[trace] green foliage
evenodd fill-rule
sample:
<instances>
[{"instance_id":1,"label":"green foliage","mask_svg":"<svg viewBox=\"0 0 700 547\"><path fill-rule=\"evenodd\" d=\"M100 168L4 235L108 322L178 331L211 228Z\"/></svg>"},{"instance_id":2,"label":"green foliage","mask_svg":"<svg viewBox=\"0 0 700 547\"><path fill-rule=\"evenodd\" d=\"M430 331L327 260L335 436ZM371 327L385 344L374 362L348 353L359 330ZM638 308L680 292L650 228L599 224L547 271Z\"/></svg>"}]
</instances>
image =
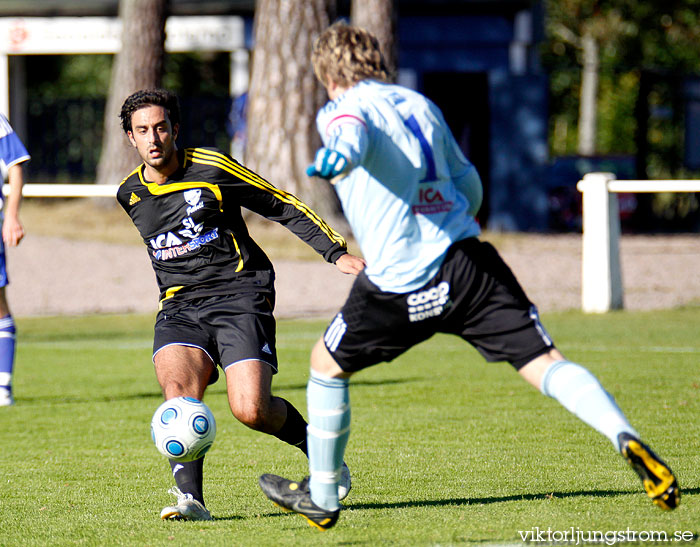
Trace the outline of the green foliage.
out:
<instances>
[{"instance_id":1,"label":"green foliage","mask_svg":"<svg viewBox=\"0 0 700 547\"><path fill-rule=\"evenodd\" d=\"M681 164L683 138L682 107L679 101L680 85L683 76L697 73L700 68L700 33L698 0L684 0L663 4L646 0L621 0L614 2L595 0L547 0L546 5L546 38L542 52L543 61L551 75L552 111L550 130L553 154L558 155L575 154L581 71L580 40L584 33L590 33L596 38L600 53L600 78L597 150L601 154L635 153L637 149L635 138L636 123L634 110L640 91L640 70L657 75L649 96L650 112L648 136L650 147L648 152L649 178L685 176Z\"/></svg>"},{"instance_id":2,"label":"green foliage","mask_svg":"<svg viewBox=\"0 0 700 547\"><path fill-rule=\"evenodd\" d=\"M60 182L94 182L101 148L105 103L109 90L113 55L61 55L57 56L27 56L25 60L27 79L29 140L26 144L32 152L33 161L28 164L28 181L43 182L54 180ZM229 90L229 54L222 52L210 53L166 54L163 86L173 90L183 99L184 106L188 106L187 100L194 97L199 102L192 107L191 122L180 134L200 138L208 144L227 148L229 141L225 128Z\"/></svg>"},{"instance_id":3,"label":"green foliage","mask_svg":"<svg viewBox=\"0 0 700 547\"><path fill-rule=\"evenodd\" d=\"M25 59L27 76L27 86L31 100L52 101L58 99L84 99L95 98L106 99L109 88L113 55L86 55L29 56ZM229 54L222 52L193 52L166 55L163 86L170 89L183 96L210 95L229 95Z\"/></svg>"},{"instance_id":4,"label":"green foliage","mask_svg":"<svg viewBox=\"0 0 700 547\"><path fill-rule=\"evenodd\" d=\"M637 127L634 113L639 79L638 73L633 71L615 76L608 73L601 75L599 86L598 134L598 145L605 153L614 155L625 154L633 155L636 151L635 140L635 134Z\"/></svg>"},{"instance_id":5,"label":"green foliage","mask_svg":"<svg viewBox=\"0 0 700 547\"><path fill-rule=\"evenodd\" d=\"M61 98L78 98L82 99L93 98L106 98L109 87L112 59L112 55L96 55L61 55L27 56L25 60L27 76L27 86L30 100L52 101Z\"/></svg>"},{"instance_id":6,"label":"green foliage","mask_svg":"<svg viewBox=\"0 0 700 547\"><path fill-rule=\"evenodd\" d=\"M478 354L455 337L438 336L389 364L373 367L352 379L353 424L347 457L355 482L338 526L324 534L307 526L301 518L281 512L264 498L255 481L265 471L301 478L307 465L300 453L271 437L246 429L231 417L222 380L209 388L206 398L218 419L218 436L206 462L205 495L215 522L161 522L157 512L173 498L165 492L172 482L169 466L150 443L148 421L162 399L150 363L152 316L114 316L20 319L14 407L0 409L0 473L4 484L0 525L1 545L433 545L522 544L519 532L534 529L601 531L633 530L698 533L700 518L700 424L700 386L697 374L699 307L671 311L587 316L574 312L546 316L544 321L565 354L593 370L644 436L674 468L684 491L681 508L673 513L660 512L642 493L638 478L612 449L608 441L520 380L507 364L485 364ZM309 350L326 324L314 321L280 321L278 335L280 370L274 381L274 390L304 412Z\"/></svg>"}]
</instances>

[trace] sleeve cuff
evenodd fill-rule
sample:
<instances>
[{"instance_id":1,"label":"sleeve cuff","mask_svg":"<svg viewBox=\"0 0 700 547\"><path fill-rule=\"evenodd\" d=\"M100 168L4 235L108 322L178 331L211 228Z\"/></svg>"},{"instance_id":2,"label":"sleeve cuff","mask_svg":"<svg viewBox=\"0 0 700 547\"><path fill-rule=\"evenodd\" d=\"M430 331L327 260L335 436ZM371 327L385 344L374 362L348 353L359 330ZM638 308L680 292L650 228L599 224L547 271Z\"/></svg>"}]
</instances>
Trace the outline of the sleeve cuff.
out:
<instances>
[{"instance_id":1,"label":"sleeve cuff","mask_svg":"<svg viewBox=\"0 0 700 547\"><path fill-rule=\"evenodd\" d=\"M333 264L337 263L336 262L342 255L347 254L347 250L345 248L339 247L329 253L326 258L327 261Z\"/></svg>"}]
</instances>

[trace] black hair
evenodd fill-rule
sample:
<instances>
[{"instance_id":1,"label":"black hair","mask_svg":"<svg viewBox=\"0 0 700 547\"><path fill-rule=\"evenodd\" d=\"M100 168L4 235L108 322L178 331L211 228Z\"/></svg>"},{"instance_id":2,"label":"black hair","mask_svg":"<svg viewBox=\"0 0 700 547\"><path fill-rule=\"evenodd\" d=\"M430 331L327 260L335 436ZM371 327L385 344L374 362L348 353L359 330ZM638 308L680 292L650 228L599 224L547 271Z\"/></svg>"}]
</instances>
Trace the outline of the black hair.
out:
<instances>
[{"instance_id":1,"label":"black hair","mask_svg":"<svg viewBox=\"0 0 700 547\"><path fill-rule=\"evenodd\" d=\"M131 118L134 112L146 106L160 106L166 109L168 116L173 127L180 123L180 107L178 97L173 93L164 89L151 89L149 90L141 90L134 93L127 98L122 105L120 115L122 129L127 133L132 130Z\"/></svg>"}]
</instances>

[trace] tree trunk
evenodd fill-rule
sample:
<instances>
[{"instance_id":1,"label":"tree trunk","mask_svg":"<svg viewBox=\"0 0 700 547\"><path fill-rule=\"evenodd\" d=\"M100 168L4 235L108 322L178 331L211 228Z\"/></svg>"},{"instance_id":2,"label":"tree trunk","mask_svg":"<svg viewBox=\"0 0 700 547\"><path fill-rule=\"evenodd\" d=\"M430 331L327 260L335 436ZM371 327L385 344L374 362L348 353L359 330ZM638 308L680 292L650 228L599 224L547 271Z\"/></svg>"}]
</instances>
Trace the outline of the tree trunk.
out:
<instances>
[{"instance_id":1,"label":"tree trunk","mask_svg":"<svg viewBox=\"0 0 700 547\"><path fill-rule=\"evenodd\" d=\"M398 47L397 32L397 16L393 0L352 0L351 15L352 24L363 28L377 37L388 68L394 74L397 67Z\"/></svg>"},{"instance_id":2,"label":"tree trunk","mask_svg":"<svg viewBox=\"0 0 700 547\"><path fill-rule=\"evenodd\" d=\"M140 162L140 158L128 141L120 125L119 115L123 101L132 93L141 89L150 89L160 86L163 74L165 47L165 23L167 15L168 0L119 0L119 14L122 24L122 48L113 61L110 88L105 113L102 150L97 170L97 184L117 184L132 171Z\"/></svg>"},{"instance_id":3,"label":"tree trunk","mask_svg":"<svg viewBox=\"0 0 700 547\"><path fill-rule=\"evenodd\" d=\"M343 222L336 196L329 184L317 178L310 178L304 173L321 144L315 125L316 112L328 100L325 91L314 75L310 60L311 49L315 39L328 25L334 11L335 2L331 0L257 0L254 23L255 45L253 57L248 109L248 138L245 159L247 165L276 186L298 196L338 229L342 229Z\"/></svg>"},{"instance_id":4,"label":"tree trunk","mask_svg":"<svg viewBox=\"0 0 700 547\"><path fill-rule=\"evenodd\" d=\"M597 102L599 69L598 46L594 37L589 33L584 33L581 40L581 44L583 55L583 62L580 100L578 142L578 154L585 156L591 156L595 154L596 150L597 116Z\"/></svg>"}]
</instances>

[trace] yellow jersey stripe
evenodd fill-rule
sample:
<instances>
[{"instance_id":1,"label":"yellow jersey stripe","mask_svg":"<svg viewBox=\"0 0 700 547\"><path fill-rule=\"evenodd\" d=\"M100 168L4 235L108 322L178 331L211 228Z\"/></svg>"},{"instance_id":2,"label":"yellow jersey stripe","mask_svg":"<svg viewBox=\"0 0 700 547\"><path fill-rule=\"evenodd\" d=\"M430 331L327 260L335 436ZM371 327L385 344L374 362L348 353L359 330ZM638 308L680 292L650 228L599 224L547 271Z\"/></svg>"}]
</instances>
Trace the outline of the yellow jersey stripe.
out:
<instances>
[{"instance_id":1,"label":"yellow jersey stripe","mask_svg":"<svg viewBox=\"0 0 700 547\"><path fill-rule=\"evenodd\" d=\"M243 270L244 264L243 258L242 258L240 250L238 243L233 234L234 233L231 233L231 237L232 237L235 248L239 256L239 262L237 267L235 271L237 273Z\"/></svg>"},{"instance_id":2,"label":"yellow jersey stripe","mask_svg":"<svg viewBox=\"0 0 700 547\"><path fill-rule=\"evenodd\" d=\"M164 301L169 299L175 296L175 293L183 288L183 286L175 286L167 289L164 297L159 301L159 305L158 310L162 310L162 308Z\"/></svg>"},{"instance_id":3,"label":"yellow jersey stripe","mask_svg":"<svg viewBox=\"0 0 700 547\"><path fill-rule=\"evenodd\" d=\"M142 168L141 167L140 165L139 167L135 168L131 173L120 182L120 186L126 182L126 180Z\"/></svg>"},{"instance_id":4,"label":"yellow jersey stripe","mask_svg":"<svg viewBox=\"0 0 700 547\"><path fill-rule=\"evenodd\" d=\"M200 155L204 157L210 156L210 159L218 160L225 163L238 172L245 174L249 177L256 179L260 182L270 186L270 188L274 188L269 182L256 173L250 170L241 164L231 160L232 159L226 156L226 155L213 150L209 150L200 148L196 148L187 150L192 152L191 156Z\"/></svg>"},{"instance_id":5,"label":"yellow jersey stripe","mask_svg":"<svg viewBox=\"0 0 700 547\"><path fill-rule=\"evenodd\" d=\"M187 149L187 156L192 162L217 167L236 176L248 183L272 194L283 202L292 205L318 226L331 241L340 243L343 247L347 246L345 239L312 210L292 194L286 192L275 187L263 178L241 165L232 161L224 155L213 151L201 149Z\"/></svg>"},{"instance_id":6,"label":"yellow jersey stripe","mask_svg":"<svg viewBox=\"0 0 700 547\"><path fill-rule=\"evenodd\" d=\"M143 173L139 171L139 177L141 184L147 188L152 195L162 195L183 190L205 187L213 192L219 203L219 209L223 211L223 198L219 186L217 185L202 181L180 182L176 182L160 185L156 183L147 182L143 177Z\"/></svg>"}]
</instances>

